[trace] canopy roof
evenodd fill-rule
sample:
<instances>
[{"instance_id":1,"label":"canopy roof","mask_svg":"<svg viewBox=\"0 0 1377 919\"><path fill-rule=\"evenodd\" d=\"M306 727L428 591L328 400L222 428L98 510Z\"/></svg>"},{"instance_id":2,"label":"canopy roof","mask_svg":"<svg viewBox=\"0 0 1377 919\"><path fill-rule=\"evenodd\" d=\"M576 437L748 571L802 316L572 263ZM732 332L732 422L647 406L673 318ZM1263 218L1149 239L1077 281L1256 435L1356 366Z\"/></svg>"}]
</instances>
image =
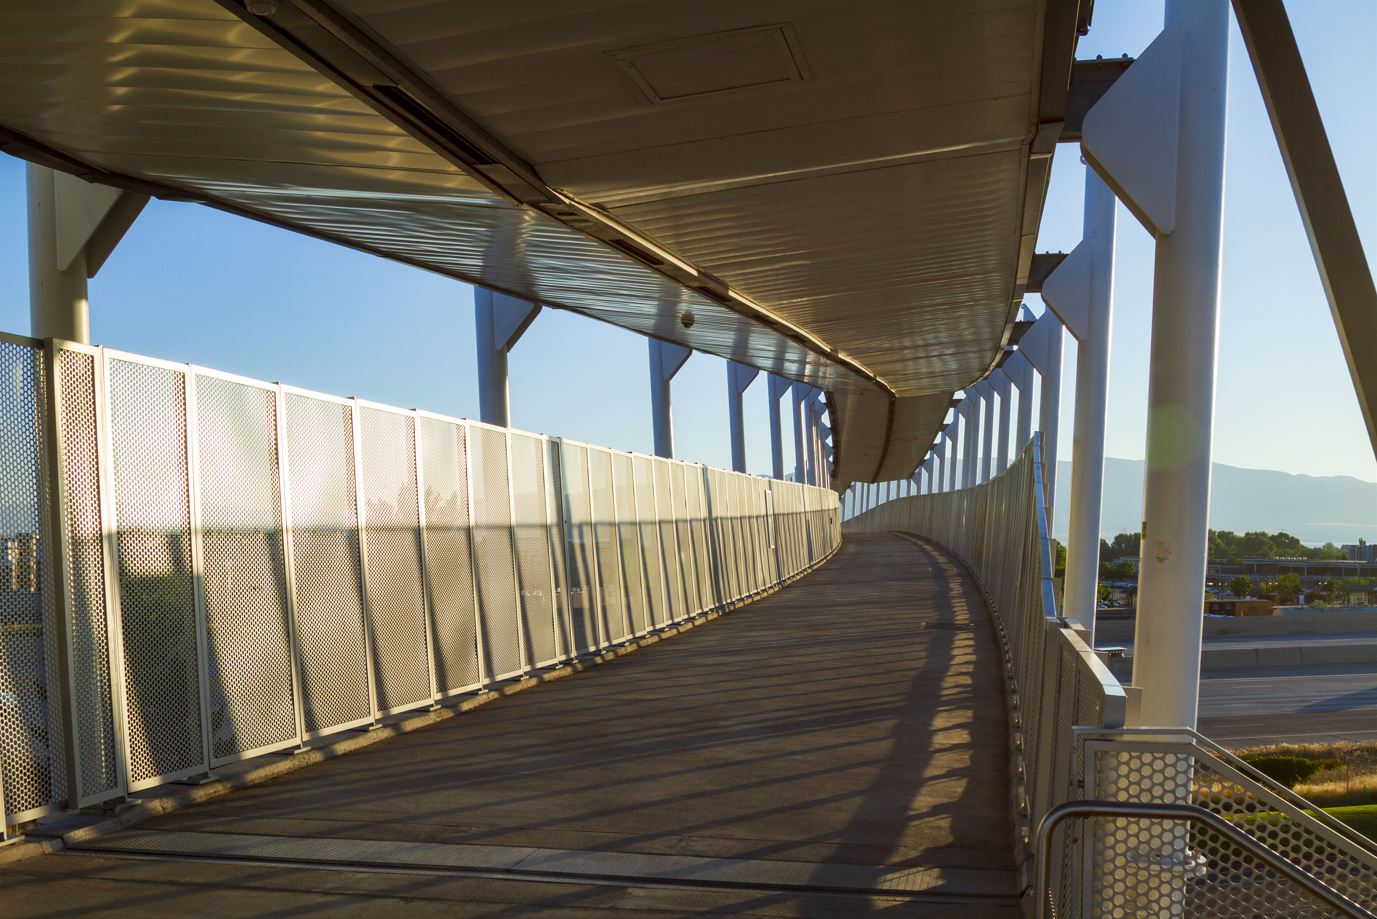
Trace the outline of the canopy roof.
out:
<instances>
[{"instance_id":1,"label":"canopy roof","mask_svg":"<svg viewBox=\"0 0 1377 919\"><path fill-rule=\"evenodd\" d=\"M1028 275L1054 145L1061 131L1076 36L1089 19L1088 0L966 0L960 4L907 0L523 0L494 5L435 0L277 0L272 14L258 17L233 0L16 0L0 9L0 142L7 151L103 182L207 203L809 382L827 391L835 424L835 485L907 476L926 454L954 394L994 367L1008 339Z\"/></svg>"}]
</instances>

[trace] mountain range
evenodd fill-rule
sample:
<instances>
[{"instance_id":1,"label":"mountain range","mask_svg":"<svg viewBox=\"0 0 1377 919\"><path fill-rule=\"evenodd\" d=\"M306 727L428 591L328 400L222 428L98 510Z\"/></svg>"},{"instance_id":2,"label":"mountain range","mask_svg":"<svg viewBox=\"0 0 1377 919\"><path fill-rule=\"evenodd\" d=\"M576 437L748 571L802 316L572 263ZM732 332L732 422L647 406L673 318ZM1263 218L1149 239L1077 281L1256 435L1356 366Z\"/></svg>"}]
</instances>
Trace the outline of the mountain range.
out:
<instances>
[{"instance_id":1,"label":"mountain range","mask_svg":"<svg viewBox=\"0 0 1377 919\"><path fill-rule=\"evenodd\" d=\"M1356 543L1360 537L1377 544L1377 484L1346 476L1321 477L1214 464L1209 527L1242 533L1247 531L1288 532L1310 545ZM1100 531L1107 539L1120 532L1136 532L1141 528L1143 461L1107 457ZM1070 489L1070 462L1059 462L1052 535L1065 539Z\"/></svg>"}]
</instances>

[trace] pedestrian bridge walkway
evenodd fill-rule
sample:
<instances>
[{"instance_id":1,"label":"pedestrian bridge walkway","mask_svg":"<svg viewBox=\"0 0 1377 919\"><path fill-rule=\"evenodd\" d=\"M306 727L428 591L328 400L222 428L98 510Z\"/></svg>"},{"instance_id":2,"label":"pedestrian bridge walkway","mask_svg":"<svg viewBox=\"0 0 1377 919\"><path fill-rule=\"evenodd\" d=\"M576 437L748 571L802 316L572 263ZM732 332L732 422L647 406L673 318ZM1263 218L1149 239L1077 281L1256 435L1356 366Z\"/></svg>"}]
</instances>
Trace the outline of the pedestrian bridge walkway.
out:
<instances>
[{"instance_id":1,"label":"pedestrian bridge walkway","mask_svg":"<svg viewBox=\"0 0 1377 919\"><path fill-rule=\"evenodd\" d=\"M710 624L554 683L533 688L444 722L60 853L7 866L0 911L13 916L140 915L512 915L713 911L736 915L845 915L883 910L899 915L1015 916L1016 906L1006 710L997 642L982 596L960 563L932 547L896 535L855 535L825 565L798 582Z\"/></svg>"}]
</instances>

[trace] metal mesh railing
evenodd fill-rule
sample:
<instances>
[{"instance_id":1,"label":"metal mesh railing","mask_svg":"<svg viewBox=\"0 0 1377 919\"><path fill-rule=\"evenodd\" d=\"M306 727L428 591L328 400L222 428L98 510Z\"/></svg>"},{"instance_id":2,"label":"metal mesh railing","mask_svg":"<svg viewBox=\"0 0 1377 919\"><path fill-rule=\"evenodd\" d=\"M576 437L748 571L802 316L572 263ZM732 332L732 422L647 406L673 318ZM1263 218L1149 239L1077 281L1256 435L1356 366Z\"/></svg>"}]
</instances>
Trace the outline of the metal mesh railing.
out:
<instances>
[{"instance_id":1,"label":"metal mesh railing","mask_svg":"<svg viewBox=\"0 0 1377 919\"><path fill-rule=\"evenodd\" d=\"M1221 917L1361 915L1377 907L1377 860L1370 843L1196 733L1185 729L1124 729L1125 693L1085 641L1078 624L1058 618L1036 437L1013 466L985 484L957 491L897 497L873 506L850 504L856 515L843 522L843 532L910 532L937 542L966 561L986 591L1005 658L1013 763L1017 790L1016 819L1025 836L1020 856L1030 858L1033 833L1046 816L1072 801L1185 808L1182 814L1114 815L1089 809L1060 821L1046 849L1048 881L1038 910L1059 917L1200 916Z\"/></svg>"},{"instance_id":2,"label":"metal mesh railing","mask_svg":"<svg viewBox=\"0 0 1377 919\"><path fill-rule=\"evenodd\" d=\"M716 608L797 574L825 558L840 542L836 495L826 491L264 383L185 365L76 345L0 336L0 780L6 828L65 806L93 805L262 753L289 748L570 659ZM810 546L783 553L766 535L795 531L813 534ZM733 589L723 586L726 559L732 560Z\"/></svg>"},{"instance_id":3,"label":"metal mesh railing","mask_svg":"<svg viewBox=\"0 0 1377 919\"><path fill-rule=\"evenodd\" d=\"M864 511L843 523L843 532L909 532L934 541L965 560L987 594L1005 659L1015 788L1015 818L1022 835L1021 857L1030 856L1033 828L1050 809L1079 795L1070 761L1074 725L1122 727L1125 707L1124 691L1077 632L1075 624L1058 619L1052 580L1052 547L1048 535L1039 457L1037 436L1007 471L979 486L951 492L900 497Z\"/></svg>"}]
</instances>

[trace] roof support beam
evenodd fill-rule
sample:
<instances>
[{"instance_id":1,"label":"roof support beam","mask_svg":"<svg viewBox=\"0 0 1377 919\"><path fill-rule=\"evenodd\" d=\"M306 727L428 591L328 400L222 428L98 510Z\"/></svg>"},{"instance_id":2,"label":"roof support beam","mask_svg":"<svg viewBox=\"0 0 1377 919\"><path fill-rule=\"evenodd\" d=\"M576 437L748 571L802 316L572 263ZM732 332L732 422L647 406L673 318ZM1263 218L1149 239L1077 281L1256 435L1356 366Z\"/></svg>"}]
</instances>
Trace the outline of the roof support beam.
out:
<instances>
[{"instance_id":1,"label":"roof support beam","mask_svg":"<svg viewBox=\"0 0 1377 919\"><path fill-rule=\"evenodd\" d=\"M94 277L147 203L147 195L104 185L97 185L41 165L31 164L26 167L31 323L32 334L39 338L58 338L89 344L89 306L87 280Z\"/></svg>"},{"instance_id":2,"label":"roof support beam","mask_svg":"<svg viewBox=\"0 0 1377 919\"><path fill-rule=\"evenodd\" d=\"M744 392L759 374L759 369L732 361L727 361L728 408L732 465L733 471L746 473L746 457L744 431Z\"/></svg>"},{"instance_id":3,"label":"roof support beam","mask_svg":"<svg viewBox=\"0 0 1377 919\"><path fill-rule=\"evenodd\" d=\"M1128 68L1133 63L1133 59L1126 55L1117 59L1078 60L1074 62L1071 73L1071 81L1067 97L1065 121L1060 138L1061 142L1079 142L1082 137L1082 128L1085 115Z\"/></svg>"},{"instance_id":4,"label":"roof support beam","mask_svg":"<svg viewBox=\"0 0 1377 919\"><path fill-rule=\"evenodd\" d=\"M477 365L480 402L480 418L483 422L503 427L511 426L508 380L507 355L540 312L541 305L479 287L474 289Z\"/></svg>"},{"instance_id":5,"label":"roof support beam","mask_svg":"<svg viewBox=\"0 0 1377 919\"><path fill-rule=\"evenodd\" d=\"M656 456L673 459L673 444L671 402L671 381L693 352L684 346L657 339L648 339L654 449Z\"/></svg>"},{"instance_id":6,"label":"roof support beam","mask_svg":"<svg viewBox=\"0 0 1377 919\"><path fill-rule=\"evenodd\" d=\"M1233 6L1279 146L1332 313L1373 449L1377 454L1377 290L1303 62L1282 0L1234 0Z\"/></svg>"}]
</instances>

